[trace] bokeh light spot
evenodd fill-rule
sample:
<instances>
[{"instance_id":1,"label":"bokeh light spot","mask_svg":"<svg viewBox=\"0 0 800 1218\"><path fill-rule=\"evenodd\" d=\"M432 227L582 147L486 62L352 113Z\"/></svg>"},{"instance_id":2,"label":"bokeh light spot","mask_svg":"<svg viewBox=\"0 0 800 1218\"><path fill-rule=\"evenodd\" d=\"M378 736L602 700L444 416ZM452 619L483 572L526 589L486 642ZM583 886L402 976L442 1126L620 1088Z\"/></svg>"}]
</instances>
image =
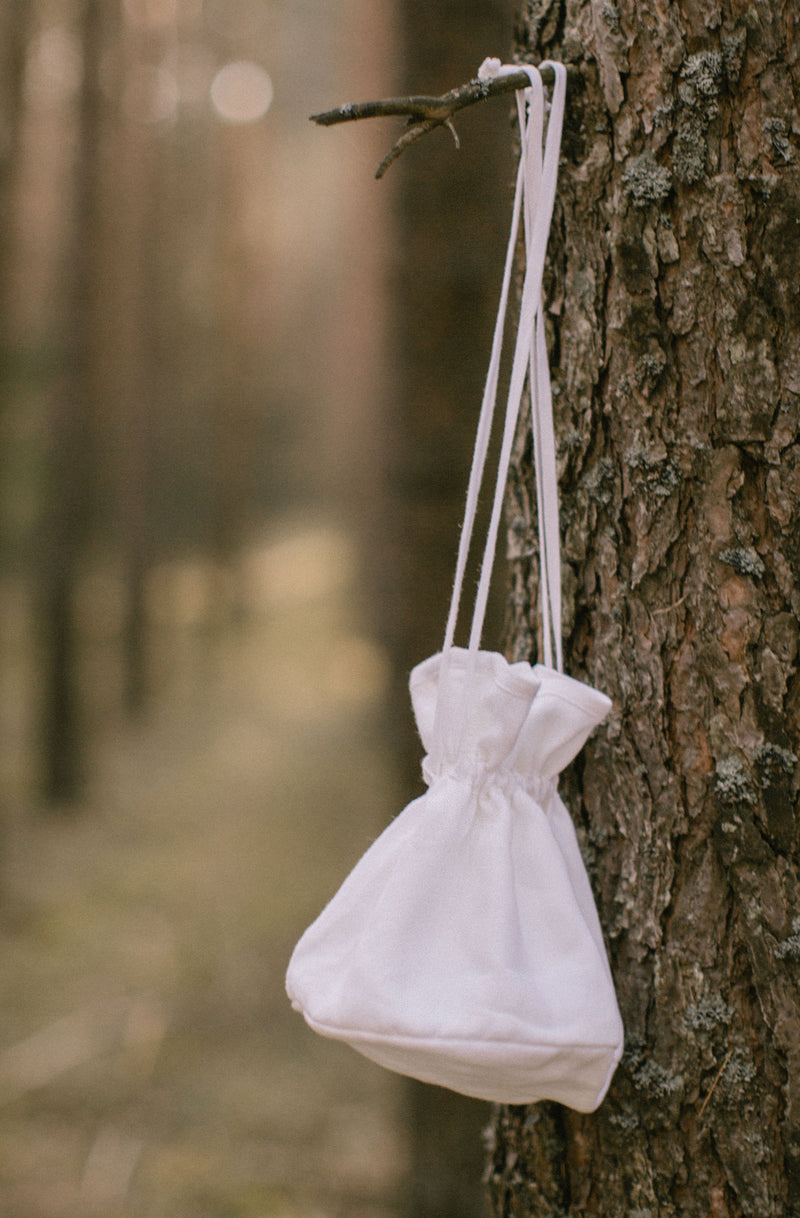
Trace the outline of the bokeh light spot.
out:
<instances>
[{"instance_id":1,"label":"bokeh light spot","mask_svg":"<svg viewBox=\"0 0 800 1218\"><path fill-rule=\"evenodd\" d=\"M218 71L211 85L211 100L218 115L226 121L234 123L247 123L256 121L266 114L274 98L274 88L269 74L258 64L248 61L235 61L227 64Z\"/></svg>"}]
</instances>

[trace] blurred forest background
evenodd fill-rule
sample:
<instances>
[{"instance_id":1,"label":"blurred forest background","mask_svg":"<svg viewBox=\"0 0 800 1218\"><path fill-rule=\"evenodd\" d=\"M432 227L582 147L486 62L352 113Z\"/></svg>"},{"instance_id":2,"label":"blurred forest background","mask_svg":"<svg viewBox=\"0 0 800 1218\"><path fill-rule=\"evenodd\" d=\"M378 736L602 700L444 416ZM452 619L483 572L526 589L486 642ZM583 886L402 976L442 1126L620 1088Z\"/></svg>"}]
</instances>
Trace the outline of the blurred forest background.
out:
<instances>
[{"instance_id":1,"label":"blurred forest background","mask_svg":"<svg viewBox=\"0 0 800 1218\"><path fill-rule=\"evenodd\" d=\"M382 826L418 788L419 759L405 686L410 667L439 647L503 255L514 156L508 106L480 107L463 118L460 154L444 131L408 153L380 184L372 172L398 132L378 122L320 131L307 116L342 102L401 92L441 92L472 77L486 54L506 56L513 35L511 4L362 0L13 0L0 13L0 1213L20 1218L257 1218L480 1215L483 1107L405 1083L308 1032L283 995L283 974L292 944Z\"/></svg>"}]
</instances>

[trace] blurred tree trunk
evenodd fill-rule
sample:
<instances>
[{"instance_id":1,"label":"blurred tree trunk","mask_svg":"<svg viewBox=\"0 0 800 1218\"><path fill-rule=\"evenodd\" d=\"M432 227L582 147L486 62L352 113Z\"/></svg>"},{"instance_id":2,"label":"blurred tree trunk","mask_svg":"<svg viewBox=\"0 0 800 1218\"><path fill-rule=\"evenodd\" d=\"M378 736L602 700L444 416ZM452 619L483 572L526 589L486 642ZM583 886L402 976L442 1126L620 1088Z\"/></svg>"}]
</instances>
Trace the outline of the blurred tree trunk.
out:
<instances>
[{"instance_id":1,"label":"blurred tree trunk","mask_svg":"<svg viewBox=\"0 0 800 1218\"><path fill-rule=\"evenodd\" d=\"M800 1215L800 848L797 817L800 482L800 203L797 10L792 3L573 3L533 1L519 30L519 51L530 60L559 57L572 66L548 292L560 457L568 670L611 694L615 707L564 785L581 833L608 939L626 1032L626 1055L598 1114L583 1117L552 1104L498 1110L490 1163L490 1192L496 1216L736 1218ZM528 658L536 653L533 494L528 446L521 444L510 494L511 657Z\"/></svg>"},{"instance_id":2,"label":"blurred tree trunk","mask_svg":"<svg viewBox=\"0 0 800 1218\"><path fill-rule=\"evenodd\" d=\"M72 802L79 794L83 783L85 742L80 691L79 652L75 600L75 586L94 508L95 461L93 423L96 392L98 290L102 275L96 239L99 226L102 98L100 72L103 47L103 0L84 0L80 13L82 77L78 101L74 160L72 212L63 270L64 329L62 333L62 367L53 394L50 442L51 465L42 566L43 672L42 676L44 793L51 802Z\"/></svg>"},{"instance_id":3,"label":"blurred tree trunk","mask_svg":"<svg viewBox=\"0 0 800 1218\"><path fill-rule=\"evenodd\" d=\"M225 123L218 132L220 164L218 214L218 325L219 333L218 380L212 418L212 494L211 551L216 575L215 616L219 625L232 616L234 620L241 618L243 607L235 573L245 543L252 527L252 510L255 499L255 466L253 458L257 434L252 321L253 275L247 237L247 180L252 152L252 132L249 127Z\"/></svg>"},{"instance_id":4,"label":"blurred tree trunk","mask_svg":"<svg viewBox=\"0 0 800 1218\"><path fill-rule=\"evenodd\" d=\"M0 15L0 429L4 426L5 416L13 397L14 367L16 361L15 338L10 322L11 303L10 264L15 235L14 206L20 161L25 58L31 22L31 7L28 0L20 0L13 10L6 8ZM16 551L18 539L4 521L0 533L0 576L7 570L10 555ZM0 803L0 859L4 862L6 821L8 805L5 795ZM0 496L7 494L5 483L9 475L7 445L0 454Z\"/></svg>"},{"instance_id":5,"label":"blurred tree trunk","mask_svg":"<svg viewBox=\"0 0 800 1218\"><path fill-rule=\"evenodd\" d=\"M114 153L114 180L110 185L114 223L106 238L115 276L116 300L109 319L109 348L114 352L113 367L109 368L109 394L116 408L109 429L116 428L112 494L115 505L116 535L124 566L125 602L122 638L123 704L132 717L143 712L148 696L147 631L145 585L153 554L152 493L159 365L159 334L164 318L160 279L164 243L162 208L163 175L160 171L156 114L158 81L157 69L164 52L164 34L116 17L114 44L118 54L115 102L117 125Z\"/></svg>"},{"instance_id":6,"label":"blurred tree trunk","mask_svg":"<svg viewBox=\"0 0 800 1218\"><path fill-rule=\"evenodd\" d=\"M390 173L397 174L399 219L397 281L397 404L394 414L392 492L396 497L393 524L396 548L393 566L399 576L391 628L399 678L393 706L408 706L407 679L411 667L441 647L455 561L468 472L502 274L513 174L508 108L501 104L472 109L458 123L462 150L456 150L449 132L440 131L402 157ZM489 1118L489 1106L421 1083L409 1083L412 1171L406 1213L412 1218L473 1218L486 1212L481 1180L484 1151L482 1132ZM398 21L404 50L403 93L437 93L471 79L486 55L506 56L512 12L510 3L454 0L432 5L421 0L402 0ZM420 793L420 745L409 713L404 723L402 779L409 797Z\"/></svg>"},{"instance_id":7,"label":"blurred tree trunk","mask_svg":"<svg viewBox=\"0 0 800 1218\"><path fill-rule=\"evenodd\" d=\"M14 216L14 195L20 159L25 60L30 30L32 9L29 0L20 0L15 5L5 8L0 15L0 350L2 354L1 372L4 387L7 379L7 363L10 341L8 330L10 307L9 263L10 247L15 229Z\"/></svg>"},{"instance_id":8,"label":"blurred tree trunk","mask_svg":"<svg viewBox=\"0 0 800 1218\"><path fill-rule=\"evenodd\" d=\"M0 422L13 402L15 378L20 361L19 338L12 323L13 308L12 267L17 231L15 207L21 161L26 53L30 34L32 12L29 0L20 0L19 4L0 13ZM19 540L12 525L4 519L0 527L0 567L6 567L10 556L18 550ZM9 444L5 443L0 451L0 496L10 495L5 484L13 478L8 455Z\"/></svg>"}]
</instances>

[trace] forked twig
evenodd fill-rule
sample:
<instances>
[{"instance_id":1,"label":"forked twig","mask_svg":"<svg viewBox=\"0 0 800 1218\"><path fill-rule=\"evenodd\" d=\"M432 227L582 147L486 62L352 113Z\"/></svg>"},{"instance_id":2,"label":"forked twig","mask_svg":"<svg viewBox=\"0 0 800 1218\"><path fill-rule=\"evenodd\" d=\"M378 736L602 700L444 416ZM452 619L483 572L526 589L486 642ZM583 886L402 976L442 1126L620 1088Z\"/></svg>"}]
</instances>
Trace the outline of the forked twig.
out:
<instances>
[{"instance_id":1,"label":"forked twig","mask_svg":"<svg viewBox=\"0 0 800 1218\"><path fill-rule=\"evenodd\" d=\"M528 73L520 68L520 71L496 76L486 79L476 78L438 97L428 96L410 96L343 105L335 109L311 116L311 120L319 125L328 126L367 118L399 116L408 118L408 127L381 162L374 177L380 178L405 149L429 132L440 126L449 127L458 147L458 138L452 123L453 115L467 106L524 88L531 82ZM544 83L551 83L554 78L553 68L545 67L541 69Z\"/></svg>"}]
</instances>

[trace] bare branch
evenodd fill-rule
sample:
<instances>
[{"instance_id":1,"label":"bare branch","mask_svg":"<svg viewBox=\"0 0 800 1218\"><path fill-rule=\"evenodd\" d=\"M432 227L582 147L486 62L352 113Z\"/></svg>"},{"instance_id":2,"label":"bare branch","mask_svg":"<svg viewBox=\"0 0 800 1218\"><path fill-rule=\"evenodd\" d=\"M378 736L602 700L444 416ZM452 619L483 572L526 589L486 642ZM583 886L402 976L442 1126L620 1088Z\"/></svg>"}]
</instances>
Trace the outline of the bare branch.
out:
<instances>
[{"instance_id":1,"label":"bare branch","mask_svg":"<svg viewBox=\"0 0 800 1218\"><path fill-rule=\"evenodd\" d=\"M396 142L379 166L375 176L380 179L404 149L438 126L446 125L459 143L451 119L456 112L470 105L527 87L530 81L527 71L520 71L483 80L477 78L438 97L416 96L393 98L344 105L335 109L311 116L311 120L319 125L328 126L367 118L399 116L408 118L409 128ZM554 78L553 69L546 67L541 70L544 81L549 84Z\"/></svg>"},{"instance_id":2,"label":"bare branch","mask_svg":"<svg viewBox=\"0 0 800 1218\"><path fill-rule=\"evenodd\" d=\"M395 143L380 163L375 174L376 179L382 178L388 169L407 147L435 128L445 124L446 119L432 119L414 125L407 130Z\"/></svg>"}]
</instances>

